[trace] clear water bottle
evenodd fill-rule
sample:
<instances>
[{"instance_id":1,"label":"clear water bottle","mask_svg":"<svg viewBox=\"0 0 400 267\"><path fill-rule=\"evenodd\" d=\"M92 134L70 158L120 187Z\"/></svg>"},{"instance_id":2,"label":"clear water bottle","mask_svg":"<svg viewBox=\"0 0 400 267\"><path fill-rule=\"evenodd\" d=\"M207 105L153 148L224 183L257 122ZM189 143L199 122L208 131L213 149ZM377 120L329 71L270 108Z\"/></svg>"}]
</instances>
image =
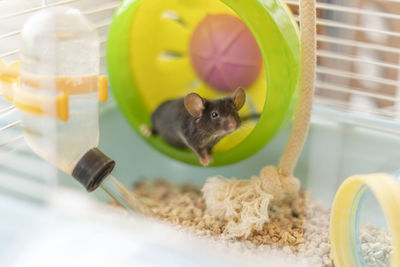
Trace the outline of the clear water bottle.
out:
<instances>
[{"instance_id":1,"label":"clear water bottle","mask_svg":"<svg viewBox=\"0 0 400 267\"><path fill-rule=\"evenodd\" d=\"M99 76L99 40L96 32L92 26L79 10L65 7L56 7L41 11L32 16L25 24L22 31L20 82L20 86L14 89L14 105L22 112L22 124L25 140L34 152L66 173L71 175L76 179L90 192L101 186L112 197L128 210L151 214L151 210L144 205L110 174L116 163L102 153L97 147L99 140L98 109L98 101L104 102L107 98L108 85L106 76Z\"/></svg>"},{"instance_id":2,"label":"clear water bottle","mask_svg":"<svg viewBox=\"0 0 400 267\"><path fill-rule=\"evenodd\" d=\"M57 7L43 10L33 15L25 24L22 31L21 56L21 86L15 96L15 104L22 112L22 122L25 139L29 145L39 156L53 164L66 173L71 174L78 162L86 152L98 145L99 139L98 113L99 75L99 42L97 34L93 27L78 9Z\"/></svg>"}]
</instances>

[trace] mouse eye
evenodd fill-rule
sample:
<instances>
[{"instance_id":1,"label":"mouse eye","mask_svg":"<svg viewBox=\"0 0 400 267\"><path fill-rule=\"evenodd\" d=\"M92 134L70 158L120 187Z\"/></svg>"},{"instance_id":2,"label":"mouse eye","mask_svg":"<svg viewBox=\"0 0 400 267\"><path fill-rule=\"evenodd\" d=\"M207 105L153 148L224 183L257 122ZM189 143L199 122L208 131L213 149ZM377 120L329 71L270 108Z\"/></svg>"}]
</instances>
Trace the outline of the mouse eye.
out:
<instances>
[{"instance_id":1,"label":"mouse eye","mask_svg":"<svg viewBox=\"0 0 400 267\"><path fill-rule=\"evenodd\" d=\"M211 113L211 117L214 119L218 117L220 115L218 113L214 111L214 112Z\"/></svg>"}]
</instances>

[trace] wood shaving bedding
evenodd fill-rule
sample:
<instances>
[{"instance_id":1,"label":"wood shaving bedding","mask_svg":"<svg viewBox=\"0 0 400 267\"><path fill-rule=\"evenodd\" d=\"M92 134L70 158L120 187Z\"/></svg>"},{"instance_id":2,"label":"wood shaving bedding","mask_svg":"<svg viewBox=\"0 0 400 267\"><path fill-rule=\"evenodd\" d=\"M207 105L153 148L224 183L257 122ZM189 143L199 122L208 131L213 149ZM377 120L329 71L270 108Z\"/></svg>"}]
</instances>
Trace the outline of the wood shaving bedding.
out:
<instances>
[{"instance_id":1,"label":"wood shaving bedding","mask_svg":"<svg viewBox=\"0 0 400 267\"><path fill-rule=\"evenodd\" d=\"M205 201L200 188L189 184L175 185L163 179L147 180L137 183L133 191L135 195L150 207L155 217L176 226L180 226L193 232L200 237L205 237L215 243L215 247L227 247L233 251L249 255L255 255L282 254L286 257L302 260L306 259L313 266L334 266L329 238L329 225L330 209L324 206L311 198L311 193L300 191L297 197L291 203L285 202L271 202L269 208L269 222L264 224L259 230L254 230L246 236L233 238L225 232L230 219L219 219L207 213ZM379 266L387 266L392 252L390 234L385 230L368 225L361 228L361 244L363 256L367 263Z\"/></svg>"},{"instance_id":2,"label":"wood shaving bedding","mask_svg":"<svg viewBox=\"0 0 400 267\"><path fill-rule=\"evenodd\" d=\"M245 248L261 250L279 250L297 257L306 257L310 259L313 266L334 266L330 255L329 232L329 218L330 210L312 200L309 192L299 192L298 197L291 203L271 203L269 210L269 223L265 223L260 230L251 232L247 237L232 238L224 234L230 220L222 220L210 215L206 211L206 206L200 188L188 184L174 185L165 180L146 180L137 184L134 189L134 193L148 205L159 219L188 228L201 236L213 237L224 241L229 240L230 246L238 246L242 249ZM241 244L235 244L239 240Z\"/></svg>"}]
</instances>

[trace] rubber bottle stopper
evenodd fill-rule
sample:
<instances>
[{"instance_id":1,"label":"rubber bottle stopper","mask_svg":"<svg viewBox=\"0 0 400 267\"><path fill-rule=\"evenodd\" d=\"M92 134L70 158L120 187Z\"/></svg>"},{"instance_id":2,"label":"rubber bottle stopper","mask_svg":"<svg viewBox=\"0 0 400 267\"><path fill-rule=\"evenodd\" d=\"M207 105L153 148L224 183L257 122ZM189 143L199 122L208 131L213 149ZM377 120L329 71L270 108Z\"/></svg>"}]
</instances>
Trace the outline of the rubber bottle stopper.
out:
<instances>
[{"instance_id":1,"label":"rubber bottle stopper","mask_svg":"<svg viewBox=\"0 0 400 267\"><path fill-rule=\"evenodd\" d=\"M115 166L115 161L109 158L97 148L93 148L88 151L79 161L72 172L72 176L77 180L85 187L88 192L91 192L95 190L111 172Z\"/></svg>"}]
</instances>

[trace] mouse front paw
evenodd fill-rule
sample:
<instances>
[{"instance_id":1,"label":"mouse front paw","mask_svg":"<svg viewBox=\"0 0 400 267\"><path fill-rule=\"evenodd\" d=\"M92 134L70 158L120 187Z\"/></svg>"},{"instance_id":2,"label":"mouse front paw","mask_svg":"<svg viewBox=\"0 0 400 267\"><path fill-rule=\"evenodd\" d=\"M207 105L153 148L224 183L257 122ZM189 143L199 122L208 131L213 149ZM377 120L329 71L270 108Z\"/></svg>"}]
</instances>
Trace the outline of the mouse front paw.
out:
<instances>
[{"instance_id":1,"label":"mouse front paw","mask_svg":"<svg viewBox=\"0 0 400 267\"><path fill-rule=\"evenodd\" d=\"M205 154L200 157L200 161L201 165L205 167L209 165L209 163L211 163L213 159L212 155L210 154Z\"/></svg>"},{"instance_id":2,"label":"mouse front paw","mask_svg":"<svg viewBox=\"0 0 400 267\"><path fill-rule=\"evenodd\" d=\"M152 130L146 125L144 124L140 126L140 130L143 135L147 137L150 137L152 134Z\"/></svg>"}]
</instances>

